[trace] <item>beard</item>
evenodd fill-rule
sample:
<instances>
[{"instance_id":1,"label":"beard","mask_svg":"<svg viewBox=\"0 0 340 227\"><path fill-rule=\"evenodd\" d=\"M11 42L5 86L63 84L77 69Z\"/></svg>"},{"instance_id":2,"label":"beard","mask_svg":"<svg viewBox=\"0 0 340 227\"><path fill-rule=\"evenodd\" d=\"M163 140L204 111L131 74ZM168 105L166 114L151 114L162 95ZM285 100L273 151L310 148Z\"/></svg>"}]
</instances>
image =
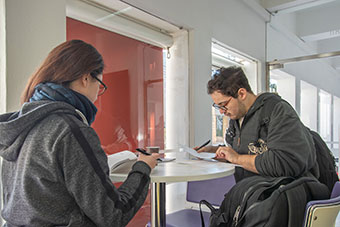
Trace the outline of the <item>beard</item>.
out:
<instances>
[{"instance_id":1,"label":"beard","mask_svg":"<svg viewBox=\"0 0 340 227\"><path fill-rule=\"evenodd\" d=\"M235 119L239 119L243 118L246 114L247 113L247 109L244 103L243 103L237 99L238 105L238 112L235 117Z\"/></svg>"}]
</instances>

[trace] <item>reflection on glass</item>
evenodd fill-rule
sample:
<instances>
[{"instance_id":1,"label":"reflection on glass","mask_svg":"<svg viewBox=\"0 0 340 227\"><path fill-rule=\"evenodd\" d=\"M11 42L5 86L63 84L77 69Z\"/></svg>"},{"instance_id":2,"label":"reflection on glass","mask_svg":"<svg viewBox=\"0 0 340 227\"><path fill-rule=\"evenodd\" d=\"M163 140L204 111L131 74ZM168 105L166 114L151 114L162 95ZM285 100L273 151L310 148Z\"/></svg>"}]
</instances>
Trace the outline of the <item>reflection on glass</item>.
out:
<instances>
[{"instance_id":1,"label":"reflection on glass","mask_svg":"<svg viewBox=\"0 0 340 227\"><path fill-rule=\"evenodd\" d=\"M138 147L155 146L159 146L162 150L164 147L164 130L163 107L163 56L162 49L109 31L78 21L73 19L67 18L67 40L76 39L80 39L91 44L96 47L103 56L105 64L105 68L103 76L103 82L109 87L103 96L99 96L95 104L98 109L96 119L92 126L96 131L100 138L103 147L106 153L114 153L123 150L133 150Z\"/></svg>"}]
</instances>

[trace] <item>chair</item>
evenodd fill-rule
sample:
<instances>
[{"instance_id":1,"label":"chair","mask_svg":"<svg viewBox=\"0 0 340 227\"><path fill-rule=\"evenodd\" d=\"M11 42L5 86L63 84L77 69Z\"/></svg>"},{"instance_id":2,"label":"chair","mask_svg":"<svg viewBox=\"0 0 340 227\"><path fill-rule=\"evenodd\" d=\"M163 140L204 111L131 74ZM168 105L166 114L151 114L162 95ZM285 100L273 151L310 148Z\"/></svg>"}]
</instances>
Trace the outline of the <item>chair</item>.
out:
<instances>
[{"instance_id":1,"label":"chair","mask_svg":"<svg viewBox=\"0 0 340 227\"><path fill-rule=\"evenodd\" d=\"M187 202L194 203L198 208L198 203L203 199L209 201L212 205L216 206L220 205L224 198L225 193L227 193L235 183L234 176L233 175L225 177L209 180L188 182L187 189L187 194L186 198ZM196 209L184 209L176 212L172 213L166 215L166 227L184 227L201 226L200 210ZM209 227L209 222L210 212L203 211L203 216L205 221L205 225ZM150 222L145 226L149 227L151 226Z\"/></svg>"},{"instance_id":2,"label":"chair","mask_svg":"<svg viewBox=\"0 0 340 227\"><path fill-rule=\"evenodd\" d=\"M326 200L316 200L308 202L306 206L306 211L304 223L304 227L315 227L332 226L334 227L335 225L336 218L340 210L340 181L336 182L334 186L331 194L331 198Z\"/></svg>"},{"instance_id":3,"label":"chair","mask_svg":"<svg viewBox=\"0 0 340 227\"><path fill-rule=\"evenodd\" d=\"M192 203L196 203L196 205L203 199L207 200L212 204L216 206L220 205L224 198L225 193L229 191L231 187L235 184L234 176L233 175L225 177L209 180L188 182L187 189L187 201ZM201 226L201 222L200 213L198 209L185 209L166 215L166 220L167 226L169 225L179 227L184 227ZM203 211L203 216L205 221L205 225L209 227L209 222L210 212Z\"/></svg>"}]
</instances>

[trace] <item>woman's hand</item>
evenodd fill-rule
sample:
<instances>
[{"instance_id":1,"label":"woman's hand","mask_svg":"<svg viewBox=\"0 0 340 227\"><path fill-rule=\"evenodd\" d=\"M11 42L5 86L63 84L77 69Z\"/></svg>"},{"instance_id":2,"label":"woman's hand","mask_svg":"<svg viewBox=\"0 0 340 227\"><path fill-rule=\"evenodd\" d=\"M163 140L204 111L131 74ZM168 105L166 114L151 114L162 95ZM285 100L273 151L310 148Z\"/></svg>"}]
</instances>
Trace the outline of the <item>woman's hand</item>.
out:
<instances>
[{"instance_id":1,"label":"woman's hand","mask_svg":"<svg viewBox=\"0 0 340 227\"><path fill-rule=\"evenodd\" d=\"M155 168L155 167L157 164L157 159L161 156L157 153L153 153L150 155L145 155L140 153L138 159L138 161L142 161L146 163L151 169Z\"/></svg>"}]
</instances>

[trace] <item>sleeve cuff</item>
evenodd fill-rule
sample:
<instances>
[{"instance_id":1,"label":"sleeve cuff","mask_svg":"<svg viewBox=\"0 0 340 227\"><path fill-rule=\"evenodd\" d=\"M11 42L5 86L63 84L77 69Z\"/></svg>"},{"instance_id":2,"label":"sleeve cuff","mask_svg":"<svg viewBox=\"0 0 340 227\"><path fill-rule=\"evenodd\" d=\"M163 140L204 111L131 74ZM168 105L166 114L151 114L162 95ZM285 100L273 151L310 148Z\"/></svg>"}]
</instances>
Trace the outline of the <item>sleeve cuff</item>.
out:
<instances>
[{"instance_id":1,"label":"sleeve cuff","mask_svg":"<svg viewBox=\"0 0 340 227\"><path fill-rule=\"evenodd\" d=\"M151 169L145 162L141 161L137 161L132 167L132 171L142 172L143 173L147 175L150 175Z\"/></svg>"},{"instance_id":2,"label":"sleeve cuff","mask_svg":"<svg viewBox=\"0 0 340 227\"><path fill-rule=\"evenodd\" d=\"M259 155L258 154L255 158L255 167L257 171L261 174L263 172L261 166L261 156Z\"/></svg>"}]
</instances>

